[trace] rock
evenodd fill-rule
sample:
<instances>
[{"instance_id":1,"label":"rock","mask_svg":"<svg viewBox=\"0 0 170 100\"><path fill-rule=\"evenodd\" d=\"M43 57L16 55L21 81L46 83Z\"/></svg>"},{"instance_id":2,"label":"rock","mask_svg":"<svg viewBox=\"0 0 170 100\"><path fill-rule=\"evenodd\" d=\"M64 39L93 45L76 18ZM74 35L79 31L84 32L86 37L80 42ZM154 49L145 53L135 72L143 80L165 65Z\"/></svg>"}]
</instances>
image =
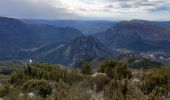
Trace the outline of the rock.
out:
<instances>
[{"instance_id":1,"label":"rock","mask_svg":"<svg viewBox=\"0 0 170 100\"><path fill-rule=\"evenodd\" d=\"M95 72L92 76L93 77L95 77L101 75L107 76L106 75L105 73L101 73Z\"/></svg>"},{"instance_id":2,"label":"rock","mask_svg":"<svg viewBox=\"0 0 170 100\"><path fill-rule=\"evenodd\" d=\"M28 93L29 98L30 97L33 97L34 95L34 93Z\"/></svg>"}]
</instances>

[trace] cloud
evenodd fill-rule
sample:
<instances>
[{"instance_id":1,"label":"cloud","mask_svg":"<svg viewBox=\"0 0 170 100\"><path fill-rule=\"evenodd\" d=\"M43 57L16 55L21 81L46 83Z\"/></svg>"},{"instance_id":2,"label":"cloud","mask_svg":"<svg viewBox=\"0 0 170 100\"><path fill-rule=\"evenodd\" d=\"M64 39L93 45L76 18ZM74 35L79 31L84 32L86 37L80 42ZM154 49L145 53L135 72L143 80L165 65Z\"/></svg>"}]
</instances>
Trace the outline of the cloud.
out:
<instances>
[{"instance_id":1,"label":"cloud","mask_svg":"<svg viewBox=\"0 0 170 100\"><path fill-rule=\"evenodd\" d=\"M8 16L32 18L44 18L49 19L47 18L60 19L114 19L112 18L119 19L130 19L136 17L134 18L151 19L170 19L170 18L166 17L169 16L168 12L170 12L170 0L1 0L0 3L0 15L4 16Z\"/></svg>"},{"instance_id":2,"label":"cloud","mask_svg":"<svg viewBox=\"0 0 170 100\"><path fill-rule=\"evenodd\" d=\"M131 16L135 16L138 18L142 18L142 16L141 14L146 17L147 20L147 16L154 16L156 17L151 19L155 19L160 18L161 15L158 13L166 13L170 11L170 0L58 0L55 2L59 2L59 6L62 8L64 8L68 11L66 12L71 12L76 14L79 15L86 17L90 16L96 18L96 17L101 18L99 17L111 18L115 17L118 18L129 19L133 17ZM162 15L162 19L167 18L167 17ZM124 16L127 15L129 16ZM156 15L158 16L155 16Z\"/></svg>"},{"instance_id":3,"label":"cloud","mask_svg":"<svg viewBox=\"0 0 170 100\"><path fill-rule=\"evenodd\" d=\"M89 13L92 13L98 11L106 11L108 10L113 11L117 10L122 11L128 11L132 9L147 11L151 11L150 10L162 7L168 4L169 6L170 4L170 0L58 0L55 2L60 2L60 6L67 9L68 11L72 11L76 12L81 11L79 12L83 11L85 12L89 11ZM85 10L82 10L83 9Z\"/></svg>"},{"instance_id":4,"label":"cloud","mask_svg":"<svg viewBox=\"0 0 170 100\"><path fill-rule=\"evenodd\" d=\"M27 18L43 18L50 19L48 18L53 19L53 18L56 19L60 19L63 18L61 19L75 18L79 16L77 15L72 13L68 13L65 8L57 8L53 6L53 0L1 0L0 3L0 16L18 17Z\"/></svg>"}]
</instances>

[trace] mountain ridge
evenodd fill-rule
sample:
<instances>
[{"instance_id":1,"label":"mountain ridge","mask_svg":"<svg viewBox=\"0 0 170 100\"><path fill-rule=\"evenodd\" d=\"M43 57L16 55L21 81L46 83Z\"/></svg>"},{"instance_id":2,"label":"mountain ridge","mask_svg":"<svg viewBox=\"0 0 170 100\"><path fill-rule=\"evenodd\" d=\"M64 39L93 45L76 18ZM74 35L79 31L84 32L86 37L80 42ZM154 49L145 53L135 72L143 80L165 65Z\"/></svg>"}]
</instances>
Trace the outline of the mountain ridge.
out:
<instances>
[{"instance_id":1,"label":"mountain ridge","mask_svg":"<svg viewBox=\"0 0 170 100\"><path fill-rule=\"evenodd\" d=\"M0 54L0 59L7 58L11 59L16 58L17 54L22 50L20 49L28 49L37 48L41 46L42 45L54 42L64 42L73 40L75 38L83 35L79 30L72 28L63 28L47 25L39 25L27 24L17 19L11 18L1 17L0 20Z\"/></svg>"},{"instance_id":2,"label":"mountain ridge","mask_svg":"<svg viewBox=\"0 0 170 100\"><path fill-rule=\"evenodd\" d=\"M90 59L92 60L105 57L112 57L116 55L117 55L115 51L113 51L110 49L105 47L100 41L95 38L91 36L84 36L74 39L74 40L67 43L56 46L51 46L53 47L49 48L50 51L41 52L43 56L39 58L44 58L44 61L49 61L49 62L62 64L70 66L77 66L77 64L81 63L86 61L86 59ZM43 55L44 54L46 55Z\"/></svg>"},{"instance_id":3,"label":"mountain ridge","mask_svg":"<svg viewBox=\"0 0 170 100\"><path fill-rule=\"evenodd\" d=\"M170 43L170 27L157 24L155 22L149 21L137 20L133 20L131 21L123 21L116 24L112 27L106 31L95 35L102 43L109 47L116 48L127 48L131 49L135 51L135 48L139 50L137 51L146 51L156 49L160 49L159 47L165 43L168 44ZM167 44L165 47L167 46L170 47ZM142 50L142 49L146 49L147 50ZM160 45L157 45L158 44ZM138 47L135 47L136 46Z\"/></svg>"}]
</instances>

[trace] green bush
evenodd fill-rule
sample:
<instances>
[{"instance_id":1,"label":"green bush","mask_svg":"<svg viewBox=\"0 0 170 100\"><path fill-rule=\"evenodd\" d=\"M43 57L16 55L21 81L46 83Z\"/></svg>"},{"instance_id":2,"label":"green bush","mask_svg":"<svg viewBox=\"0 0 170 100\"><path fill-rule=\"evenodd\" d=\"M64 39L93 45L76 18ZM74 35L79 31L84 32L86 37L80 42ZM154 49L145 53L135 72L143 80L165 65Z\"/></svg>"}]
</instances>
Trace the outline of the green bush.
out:
<instances>
[{"instance_id":1,"label":"green bush","mask_svg":"<svg viewBox=\"0 0 170 100\"><path fill-rule=\"evenodd\" d=\"M25 74L23 70L21 69L19 70L17 70L12 73L10 78L9 81L11 84L20 85L22 85L25 81L30 79L30 77L26 75Z\"/></svg>"},{"instance_id":2,"label":"green bush","mask_svg":"<svg viewBox=\"0 0 170 100\"><path fill-rule=\"evenodd\" d=\"M81 73L76 70L73 70L68 72L67 73L65 77L64 79L63 77L63 81L69 84L72 84L80 81L83 80L83 76L84 75L80 74Z\"/></svg>"},{"instance_id":3,"label":"green bush","mask_svg":"<svg viewBox=\"0 0 170 100\"><path fill-rule=\"evenodd\" d=\"M43 64L38 63L37 64L33 64L27 65L27 66L24 70L24 71L26 74L26 75L30 76L35 79L43 79L50 80L54 80L58 81L60 78L64 78L65 77L67 72L65 70L59 69L61 68L57 65L48 64L42 63Z\"/></svg>"},{"instance_id":4,"label":"green bush","mask_svg":"<svg viewBox=\"0 0 170 100\"><path fill-rule=\"evenodd\" d=\"M91 65L86 63L87 64L83 64L82 68L81 66L81 71L83 74L88 75L92 74L92 69Z\"/></svg>"},{"instance_id":5,"label":"green bush","mask_svg":"<svg viewBox=\"0 0 170 100\"><path fill-rule=\"evenodd\" d=\"M141 90L146 94L154 93L154 95L166 95L168 92L168 87L169 83L168 83L170 80L170 69L168 73L168 69L154 69L156 70L152 70L149 74L145 76L141 86Z\"/></svg>"},{"instance_id":6,"label":"green bush","mask_svg":"<svg viewBox=\"0 0 170 100\"><path fill-rule=\"evenodd\" d=\"M10 87L9 85L0 85L0 97L4 97L5 96L9 93Z\"/></svg>"},{"instance_id":7,"label":"green bush","mask_svg":"<svg viewBox=\"0 0 170 100\"><path fill-rule=\"evenodd\" d=\"M44 80L30 80L26 82L26 84L25 82L23 86L24 90L26 90L28 92L33 92L38 94L44 97L46 97L46 96L51 94L52 93L52 89L48 82Z\"/></svg>"},{"instance_id":8,"label":"green bush","mask_svg":"<svg viewBox=\"0 0 170 100\"><path fill-rule=\"evenodd\" d=\"M82 77L79 72L75 70L71 70L67 71L67 69L63 69L59 67L61 66L56 65L46 64L32 64L30 65L29 65L26 67L24 72L26 73L25 75L29 76L34 79L43 79L47 80L54 81L58 82L61 78L64 82L71 84L74 82L79 81L83 78Z\"/></svg>"},{"instance_id":9,"label":"green bush","mask_svg":"<svg viewBox=\"0 0 170 100\"><path fill-rule=\"evenodd\" d=\"M128 67L128 65L118 61L110 60L106 60L108 61L104 61L101 65L99 69L99 72L106 73L108 77L112 78L113 79L118 79L127 78L131 78L131 72Z\"/></svg>"},{"instance_id":10,"label":"green bush","mask_svg":"<svg viewBox=\"0 0 170 100\"><path fill-rule=\"evenodd\" d=\"M115 78L118 79L122 79L126 78L130 79L132 76L131 72L128 68L127 64L122 64L115 67Z\"/></svg>"},{"instance_id":11,"label":"green bush","mask_svg":"<svg viewBox=\"0 0 170 100\"><path fill-rule=\"evenodd\" d=\"M111 60L107 60L102 62L98 71L104 73L105 73L109 76L107 77L114 78L114 69L118 63L117 61Z\"/></svg>"},{"instance_id":12,"label":"green bush","mask_svg":"<svg viewBox=\"0 0 170 100\"><path fill-rule=\"evenodd\" d=\"M84 81L80 81L82 82L75 83L71 85L66 84L64 81L60 80L57 84L57 89L53 95L53 98L56 100L89 100L90 98L90 94L88 93L89 87L88 89L86 82Z\"/></svg>"}]
</instances>

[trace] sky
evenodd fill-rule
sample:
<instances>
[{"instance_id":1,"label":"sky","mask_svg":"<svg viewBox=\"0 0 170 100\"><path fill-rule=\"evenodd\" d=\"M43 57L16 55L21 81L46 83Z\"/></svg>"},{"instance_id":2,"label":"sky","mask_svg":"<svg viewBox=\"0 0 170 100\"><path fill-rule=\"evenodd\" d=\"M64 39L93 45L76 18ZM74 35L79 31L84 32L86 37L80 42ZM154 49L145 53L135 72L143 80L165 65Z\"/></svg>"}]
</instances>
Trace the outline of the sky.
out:
<instances>
[{"instance_id":1,"label":"sky","mask_svg":"<svg viewBox=\"0 0 170 100\"><path fill-rule=\"evenodd\" d=\"M170 0L0 0L0 16L9 17L21 18L38 19L58 19L89 20L123 20L140 19L149 20L170 21Z\"/></svg>"}]
</instances>

